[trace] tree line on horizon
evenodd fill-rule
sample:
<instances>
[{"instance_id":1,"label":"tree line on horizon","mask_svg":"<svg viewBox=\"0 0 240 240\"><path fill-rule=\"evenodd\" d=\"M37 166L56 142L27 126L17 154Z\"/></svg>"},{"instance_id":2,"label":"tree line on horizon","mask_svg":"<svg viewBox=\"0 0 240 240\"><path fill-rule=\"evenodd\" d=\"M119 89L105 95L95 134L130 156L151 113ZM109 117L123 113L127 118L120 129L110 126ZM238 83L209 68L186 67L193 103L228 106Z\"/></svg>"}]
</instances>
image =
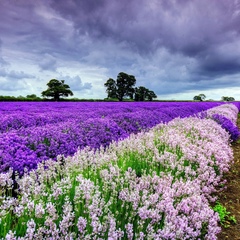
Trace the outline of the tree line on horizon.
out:
<instances>
[{"instance_id":1,"label":"tree line on horizon","mask_svg":"<svg viewBox=\"0 0 240 240\"><path fill-rule=\"evenodd\" d=\"M193 99L195 101L204 101L206 99L206 95L201 93L201 94L194 96ZM223 96L221 97L221 101L235 101L235 99L233 97Z\"/></svg>"},{"instance_id":2,"label":"tree line on horizon","mask_svg":"<svg viewBox=\"0 0 240 240\"><path fill-rule=\"evenodd\" d=\"M110 77L104 85L106 87L107 97L108 100L114 100L123 101L123 99L128 98L135 101L147 101L145 100L151 101L155 98L157 98L156 94L152 91L142 86L138 87L134 87L136 83L136 79L134 75L129 75L123 72L120 72L117 77L116 81ZM73 92L70 89L70 85L66 84L64 80L51 79L47 84L48 88L40 94L44 97L51 97L54 101L59 101L61 97L73 96Z\"/></svg>"},{"instance_id":3,"label":"tree line on horizon","mask_svg":"<svg viewBox=\"0 0 240 240\"><path fill-rule=\"evenodd\" d=\"M150 90L143 86L135 87L134 87L136 83L136 79L135 76L122 72L121 72L117 75L117 79L115 80L111 78L110 77L104 85L106 87L107 97L109 99L117 99L122 102L124 98L129 98L130 100L139 101L151 101L155 98L157 98L157 95L153 92L155 91Z\"/></svg>"},{"instance_id":4,"label":"tree line on horizon","mask_svg":"<svg viewBox=\"0 0 240 240\"><path fill-rule=\"evenodd\" d=\"M26 97L22 96L15 97L13 96L0 96L0 101L42 101L46 100L58 101L124 101L122 100L129 101L127 100L134 101L151 101L155 98L158 98L154 91L150 90L143 86L134 87L136 83L136 79L134 75L129 75L121 71L117 76L117 80L109 78L104 85L106 87L107 97L106 99L77 99L79 98L65 99L61 97L74 96L73 92L70 89L70 85L66 84L64 80L51 79L47 84L48 88L44 92L43 90L41 94L43 98L38 97L34 94L27 95ZM200 94L193 97L193 101L203 101L207 98L205 94ZM234 97L222 96L221 101L235 101ZM52 99L47 99L50 97Z\"/></svg>"}]
</instances>

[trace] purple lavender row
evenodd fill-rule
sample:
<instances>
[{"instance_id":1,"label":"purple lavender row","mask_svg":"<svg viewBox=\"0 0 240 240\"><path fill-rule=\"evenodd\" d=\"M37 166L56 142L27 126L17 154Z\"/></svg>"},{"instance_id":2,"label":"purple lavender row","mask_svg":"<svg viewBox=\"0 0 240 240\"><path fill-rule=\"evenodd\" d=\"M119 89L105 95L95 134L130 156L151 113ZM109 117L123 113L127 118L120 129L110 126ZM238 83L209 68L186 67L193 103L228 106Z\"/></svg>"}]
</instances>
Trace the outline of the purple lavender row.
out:
<instances>
[{"instance_id":1,"label":"purple lavender row","mask_svg":"<svg viewBox=\"0 0 240 240\"><path fill-rule=\"evenodd\" d=\"M179 103L5 103L0 106L1 116L0 153L1 164L0 167L0 172L6 172L10 168L22 175L25 169L29 171L36 168L38 163L50 158L55 159L59 155L70 156L74 154L78 149L82 149L88 146L93 149L97 149L101 146L105 148L113 141L117 141L126 138L131 134L147 130L161 122L168 122L177 117L187 117L221 104L208 102L202 103L184 103Z\"/></svg>"},{"instance_id":2,"label":"purple lavender row","mask_svg":"<svg viewBox=\"0 0 240 240\"><path fill-rule=\"evenodd\" d=\"M155 114L159 113L163 114L162 121L168 122L169 120L179 116L185 117L190 114L196 113L216 106L222 104L221 102L216 103L208 102L201 103L191 102L166 102L144 103L108 103L96 102L70 103L62 102L58 103L52 102L22 102L18 103L14 102L9 102L3 103L0 103L0 132L2 133L17 129L35 126L43 126L47 124L53 124L66 121L68 119L76 118L83 122L88 117L94 118L99 117L99 118L108 116L110 119L112 115L119 113L120 114L125 114L131 118L134 113L138 113L143 111L155 111Z\"/></svg>"},{"instance_id":3,"label":"purple lavender row","mask_svg":"<svg viewBox=\"0 0 240 240\"><path fill-rule=\"evenodd\" d=\"M240 133L238 128L236 124L237 122L238 115L240 104L238 103L234 103L236 104L226 104L216 107L210 109L205 112L206 114L205 118L210 118L217 122L219 125L229 133L230 137L230 141L234 141L233 142L238 140L240 136Z\"/></svg>"}]
</instances>

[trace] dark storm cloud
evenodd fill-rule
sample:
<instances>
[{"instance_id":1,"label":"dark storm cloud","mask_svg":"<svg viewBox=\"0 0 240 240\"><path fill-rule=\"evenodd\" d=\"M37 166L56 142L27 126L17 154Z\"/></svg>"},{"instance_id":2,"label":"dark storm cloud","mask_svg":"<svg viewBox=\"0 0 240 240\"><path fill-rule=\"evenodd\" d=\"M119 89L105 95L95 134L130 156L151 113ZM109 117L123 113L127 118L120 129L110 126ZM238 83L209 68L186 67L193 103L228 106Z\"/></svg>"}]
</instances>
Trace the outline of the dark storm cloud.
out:
<instances>
[{"instance_id":1,"label":"dark storm cloud","mask_svg":"<svg viewBox=\"0 0 240 240\"><path fill-rule=\"evenodd\" d=\"M216 76L229 75L237 73L240 71L240 37L238 41L238 42L231 42L227 44L223 44L217 47L214 47L210 50L204 55L199 58L199 73L206 76Z\"/></svg>"},{"instance_id":2,"label":"dark storm cloud","mask_svg":"<svg viewBox=\"0 0 240 240\"><path fill-rule=\"evenodd\" d=\"M82 71L77 66L103 70L110 77L115 78L119 72L123 71L136 76L138 83L155 90L157 94L178 93L191 90L215 89L219 87L238 86L236 75L240 73L240 0L108 0L43 0L39 1L21 0L0 1L0 28L2 43L0 39L0 75L8 75L8 79L19 78L32 78L31 74L27 72L28 66L21 71L4 67L7 63L11 65L11 61L21 61L25 58L32 62L40 72L39 76L47 72L47 78L53 72L61 72L68 84L76 91L91 90L96 80L83 83L78 73ZM69 76L73 66L77 70ZM6 56L1 53L1 48L5 50Z\"/></svg>"},{"instance_id":3,"label":"dark storm cloud","mask_svg":"<svg viewBox=\"0 0 240 240\"><path fill-rule=\"evenodd\" d=\"M119 41L128 41L140 49L143 45L146 50L159 46L163 46L173 51L179 51L191 55L195 55L210 47L209 44L213 45L218 44L227 39L233 30L239 38L240 28L239 23L240 17L239 13L240 5L238 1L228 0L211 0L194 1L152 0L148 1L142 0L124 0L120 1L114 0L110 1L106 0L101 0L97 1L93 0L84 1L70 0L72 1L57 0L51 5L65 17L73 21L75 27L82 34L89 34L98 37L106 38L109 37Z\"/></svg>"},{"instance_id":4,"label":"dark storm cloud","mask_svg":"<svg viewBox=\"0 0 240 240\"><path fill-rule=\"evenodd\" d=\"M240 2L231 0L215 0L189 1L153 0L149 1L139 0L126 0L118 1L114 0L110 1L104 0L96 1L94 0L82 1L73 0L69 1L61 0L55 1L51 4L61 15L73 21L74 25L80 36L85 34L97 39L113 39L116 43L121 42L127 42L132 49L144 54L153 53L157 49L162 47L168 49L172 54L179 53L185 56L196 58L199 63L199 72L214 74L224 73L231 74L239 71L240 64L239 55L231 58L230 59L223 54L219 57L218 47L227 42L233 43L240 40Z\"/></svg>"},{"instance_id":5,"label":"dark storm cloud","mask_svg":"<svg viewBox=\"0 0 240 240\"><path fill-rule=\"evenodd\" d=\"M43 58L47 54L68 53L71 47L71 45L68 41L67 37L68 33L68 26L65 26L64 19L61 19L54 15L48 14L47 9L50 9L48 5L48 1L37 1L19 0L17 1L1 1L0 4L0 18L1 22L0 27L0 32L5 33L1 36L5 41L6 46L10 43L15 43L11 45L14 49L20 49L29 53L37 54ZM44 63L39 67L43 66L45 69Z\"/></svg>"}]
</instances>

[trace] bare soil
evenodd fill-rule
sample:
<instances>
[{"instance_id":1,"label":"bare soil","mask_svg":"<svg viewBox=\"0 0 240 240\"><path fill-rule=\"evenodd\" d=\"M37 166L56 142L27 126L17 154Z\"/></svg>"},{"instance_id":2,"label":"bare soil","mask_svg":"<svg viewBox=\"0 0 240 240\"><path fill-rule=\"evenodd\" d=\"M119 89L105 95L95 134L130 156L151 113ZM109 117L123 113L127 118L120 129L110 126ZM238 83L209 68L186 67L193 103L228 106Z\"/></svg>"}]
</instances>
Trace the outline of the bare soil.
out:
<instances>
[{"instance_id":1,"label":"bare soil","mask_svg":"<svg viewBox=\"0 0 240 240\"><path fill-rule=\"evenodd\" d=\"M233 216L236 220L236 223L228 219L227 219L226 223L221 225L222 231L218 236L218 240L240 240L240 142L238 139L238 142L232 144L232 148L234 153L234 163L231 167L230 171L229 172L225 174L225 179L227 179L226 189L218 194L220 204L225 207L226 207L227 211L230 212L229 216ZM239 116L237 124L239 129L240 129L240 118Z\"/></svg>"}]
</instances>

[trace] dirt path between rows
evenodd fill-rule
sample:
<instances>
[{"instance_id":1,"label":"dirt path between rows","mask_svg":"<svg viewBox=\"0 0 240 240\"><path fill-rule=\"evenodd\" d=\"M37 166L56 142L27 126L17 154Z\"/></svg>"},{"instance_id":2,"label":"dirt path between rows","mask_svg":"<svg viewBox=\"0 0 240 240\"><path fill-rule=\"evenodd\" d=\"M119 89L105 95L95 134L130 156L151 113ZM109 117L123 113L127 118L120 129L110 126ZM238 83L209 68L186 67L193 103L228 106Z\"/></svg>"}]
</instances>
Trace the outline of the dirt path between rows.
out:
<instances>
[{"instance_id":1,"label":"dirt path between rows","mask_svg":"<svg viewBox=\"0 0 240 240\"><path fill-rule=\"evenodd\" d=\"M238 140L238 142L232 144L232 148L234 153L234 163L231 167L230 171L226 174L225 175L225 179L227 179L226 190L218 194L220 204L225 207L228 212L230 212L229 216L233 216L236 220L236 223L227 220L224 227L221 224L222 230L222 232L218 235L218 239L221 240L240 240L240 140ZM240 129L240 116L239 116L237 124L239 129Z\"/></svg>"}]
</instances>

